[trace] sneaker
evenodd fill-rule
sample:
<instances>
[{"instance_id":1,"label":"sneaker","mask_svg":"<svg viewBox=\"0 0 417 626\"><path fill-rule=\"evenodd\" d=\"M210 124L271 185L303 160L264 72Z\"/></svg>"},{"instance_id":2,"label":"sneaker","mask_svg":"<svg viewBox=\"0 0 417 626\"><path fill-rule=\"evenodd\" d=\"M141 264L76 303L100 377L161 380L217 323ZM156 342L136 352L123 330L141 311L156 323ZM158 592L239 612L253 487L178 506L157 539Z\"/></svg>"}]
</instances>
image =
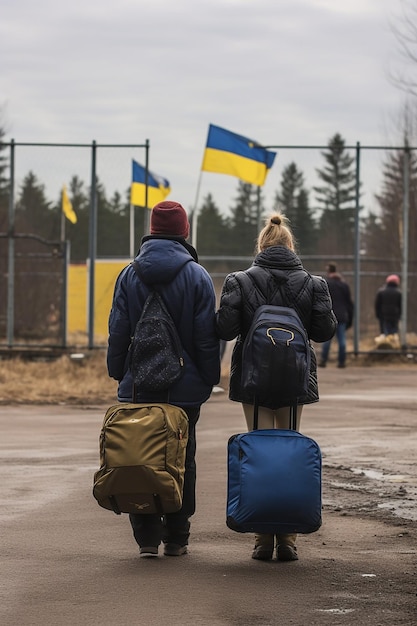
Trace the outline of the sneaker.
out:
<instances>
[{"instance_id":1,"label":"sneaker","mask_svg":"<svg viewBox=\"0 0 417 626\"><path fill-rule=\"evenodd\" d=\"M295 546L291 546L287 544L282 544L277 546L277 561L293 561L298 560L297 549Z\"/></svg>"},{"instance_id":2,"label":"sneaker","mask_svg":"<svg viewBox=\"0 0 417 626\"><path fill-rule=\"evenodd\" d=\"M186 554L187 554L188 550L186 545L182 546L178 544L168 543L164 545L164 555L167 556L180 556Z\"/></svg>"},{"instance_id":3,"label":"sneaker","mask_svg":"<svg viewBox=\"0 0 417 626\"><path fill-rule=\"evenodd\" d=\"M340 368L344 368L346 367L345 363L338 363L337 367Z\"/></svg>"},{"instance_id":4,"label":"sneaker","mask_svg":"<svg viewBox=\"0 0 417 626\"><path fill-rule=\"evenodd\" d=\"M256 560L265 560L263 561L271 560L273 555L273 546L271 547L260 545L254 547L254 549L252 553L252 558Z\"/></svg>"},{"instance_id":5,"label":"sneaker","mask_svg":"<svg viewBox=\"0 0 417 626\"><path fill-rule=\"evenodd\" d=\"M158 557L158 547L140 547L140 558L149 558Z\"/></svg>"},{"instance_id":6,"label":"sneaker","mask_svg":"<svg viewBox=\"0 0 417 626\"><path fill-rule=\"evenodd\" d=\"M322 360L321 359L318 363L318 366L324 368L326 367L326 361Z\"/></svg>"}]
</instances>

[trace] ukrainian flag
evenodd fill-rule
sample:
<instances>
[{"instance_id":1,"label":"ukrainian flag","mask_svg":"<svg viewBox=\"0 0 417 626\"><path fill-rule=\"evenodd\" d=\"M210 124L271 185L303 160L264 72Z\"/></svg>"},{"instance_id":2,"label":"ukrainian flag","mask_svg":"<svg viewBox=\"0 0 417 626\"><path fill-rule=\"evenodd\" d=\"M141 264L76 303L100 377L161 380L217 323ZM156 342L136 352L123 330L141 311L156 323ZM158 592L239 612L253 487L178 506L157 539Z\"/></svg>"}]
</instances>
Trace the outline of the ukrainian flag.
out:
<instances>
[{"instance_id":1,"label":"ukrainian flag","mask_svg":"<svg viewBox=\"0 0 417 626\"><path fill-rule=\"evenodd\" d=\"M139 164L134 160L132 160L132 181L131 186L130 201L132 205L144 207L146 206L145 192L146 189L145 168ZM147 207L151 208L158 203L164 200L171 191L169 182L168 180L148 171L148 176L147 180L148 188L148 199Z\"/></svg>"},{"instance_id":2,"label":"ukrainian flag","mask_svg":"<svg viewBox=\"0 0 417 626\"><path fill-rule=\"evenodd\" d=\"M203 159L202 170L206 171L231 175L253 185L262 186L265 182L268 170L272 167L276 154L262 147L254 141L219 127L210 124L205 152Z\"/></svg>"}]
</instances>

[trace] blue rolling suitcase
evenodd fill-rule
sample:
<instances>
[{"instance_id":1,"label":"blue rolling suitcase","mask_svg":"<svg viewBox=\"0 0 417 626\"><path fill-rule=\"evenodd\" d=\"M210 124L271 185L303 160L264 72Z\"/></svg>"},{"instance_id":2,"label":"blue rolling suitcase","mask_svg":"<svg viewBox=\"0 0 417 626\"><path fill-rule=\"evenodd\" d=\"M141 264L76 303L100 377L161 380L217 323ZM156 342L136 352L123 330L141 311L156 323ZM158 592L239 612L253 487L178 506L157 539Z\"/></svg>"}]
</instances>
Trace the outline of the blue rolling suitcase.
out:
<instances>
[{"instance_id":1,"label":"blue rolling suitcase","mask_svg":"<svg viewBox=\"0 0 417 626\"><path fill-rule=\"evenodd\" d=\"M322 468L320 448L314 440L295 431L295 422L296 406L291 408L291 421L289 430L278 429L257 430L257 410L255 404L254 430L241 434L233 435L228 441L228 470L227 513L226 524L232 530L243 533L254 533L277 534L298 533L305 534L317 531L321 525L322 498L321 489L321 472Z\"/></svg>"}]
</instances>

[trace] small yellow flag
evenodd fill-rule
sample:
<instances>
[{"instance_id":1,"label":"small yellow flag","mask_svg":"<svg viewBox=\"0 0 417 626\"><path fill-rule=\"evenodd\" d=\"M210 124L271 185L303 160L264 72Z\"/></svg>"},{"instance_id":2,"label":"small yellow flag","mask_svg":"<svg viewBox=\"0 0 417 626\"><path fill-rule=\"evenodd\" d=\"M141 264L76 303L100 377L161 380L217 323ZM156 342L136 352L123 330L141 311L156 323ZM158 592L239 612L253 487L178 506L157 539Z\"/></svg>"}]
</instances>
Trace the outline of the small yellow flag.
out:
<instances>
[{"instance_id":1,"label":"small yellow flag","mask_svg":"<svg viewBox=\"0 0 417 626\"><path fill-rule=\"evenodd\" d=\"M71 202L68 197L65 185L64 184L62 191L62 210L66 218L74 225L77 221L77 216L73 209Z\"/></svg>"}]
</instances>

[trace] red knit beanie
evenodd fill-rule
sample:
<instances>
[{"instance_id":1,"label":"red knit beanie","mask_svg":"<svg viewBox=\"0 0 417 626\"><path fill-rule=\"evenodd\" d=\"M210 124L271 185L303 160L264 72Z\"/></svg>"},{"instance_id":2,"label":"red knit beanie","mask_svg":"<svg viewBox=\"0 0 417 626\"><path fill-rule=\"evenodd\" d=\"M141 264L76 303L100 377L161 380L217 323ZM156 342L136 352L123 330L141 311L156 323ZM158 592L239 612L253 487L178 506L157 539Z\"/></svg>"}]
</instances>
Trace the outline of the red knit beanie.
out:
<instances>
[{"instance_id":1,"label":"red knit beanie","mask_svg":"<svg viewBox=\"0 0 417 626\"><path fill-rule=\"evenodd\" d=\"M150 233L157 235L169 235L182 237L187 239L189 235L189 231L190 227L185 209L179 203L172 201L163 201L154 206L151 213L150 224Z\"/></svg>"}]
</instances>

